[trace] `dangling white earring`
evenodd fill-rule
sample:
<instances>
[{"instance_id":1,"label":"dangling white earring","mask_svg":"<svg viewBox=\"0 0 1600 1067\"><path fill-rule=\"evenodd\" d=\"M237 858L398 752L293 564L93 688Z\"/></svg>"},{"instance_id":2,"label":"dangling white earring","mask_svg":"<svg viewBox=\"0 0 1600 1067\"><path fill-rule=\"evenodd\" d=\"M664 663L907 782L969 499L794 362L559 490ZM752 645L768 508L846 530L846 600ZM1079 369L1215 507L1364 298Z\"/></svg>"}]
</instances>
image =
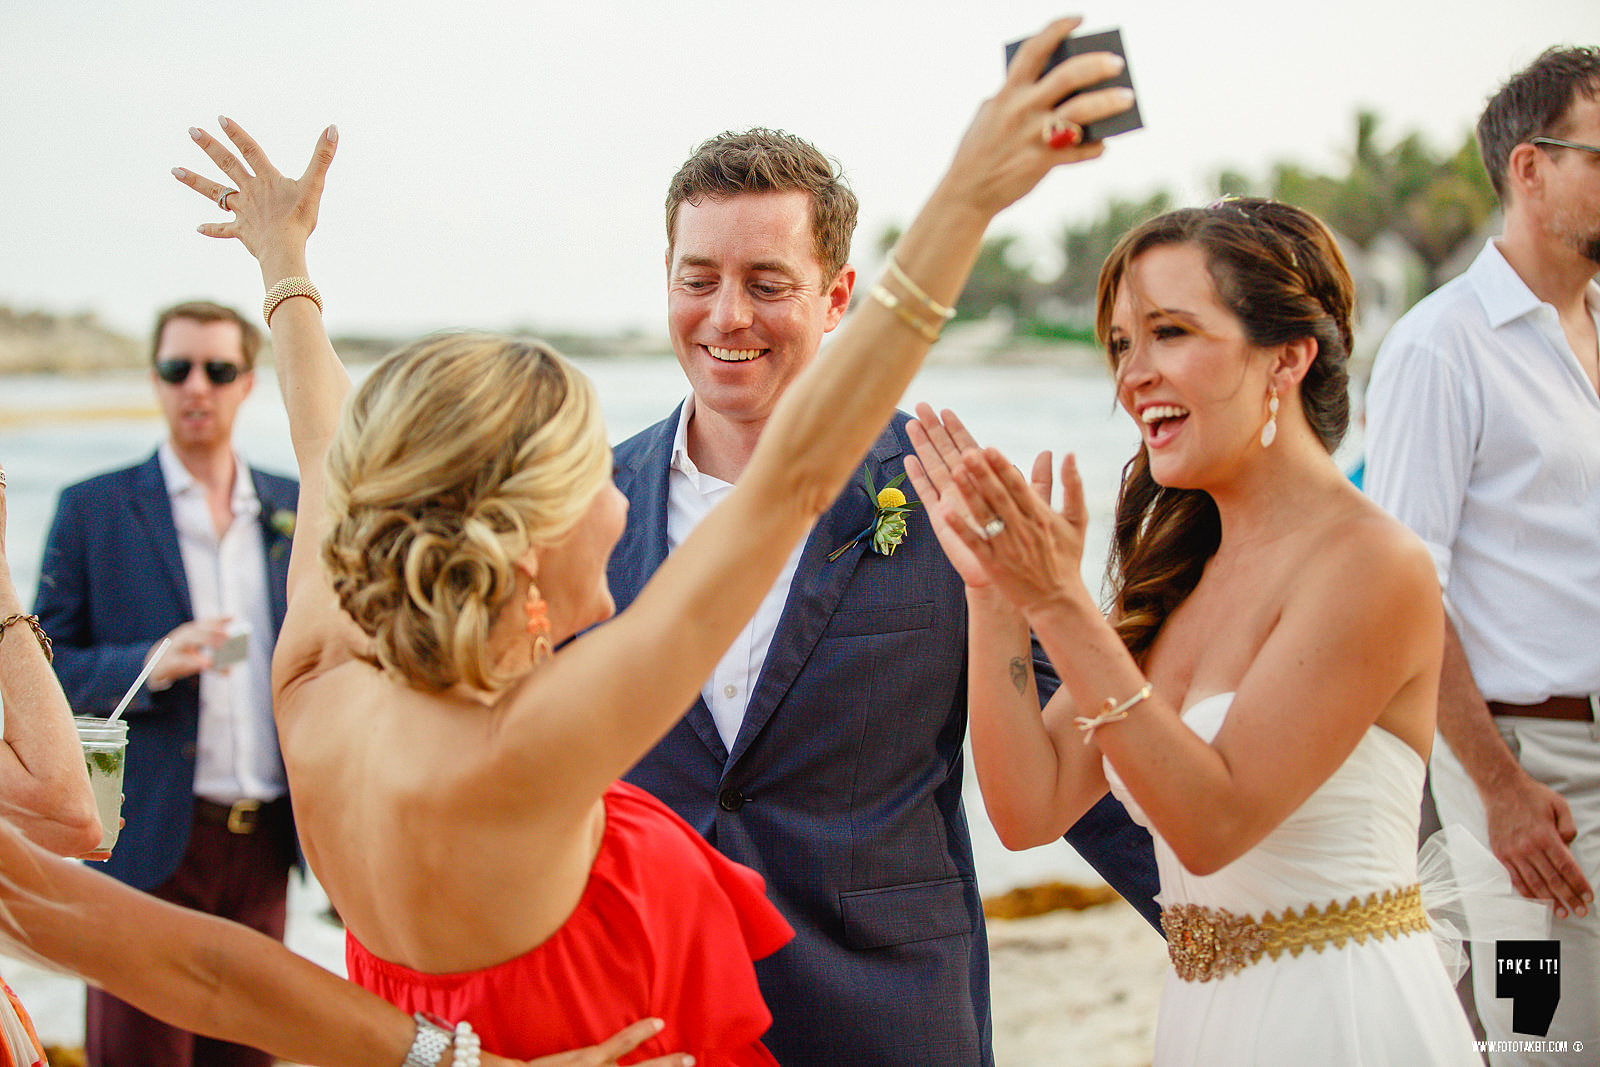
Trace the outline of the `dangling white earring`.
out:
<instances>
[{"instance_id":1,"label":"dangling white earring","mask_svg":"<svg viewBox=\"0 0 1600 1067\"><path fill-rule=\"evenodd\" d=\"M1279 400L1275 387L1268 400L1269 418L1263 427L1260 434L1260 442L1263 448L1271 446L1277 436L1277 424L1276 420L1279 407Z\"/></svg>"}]
</instances>

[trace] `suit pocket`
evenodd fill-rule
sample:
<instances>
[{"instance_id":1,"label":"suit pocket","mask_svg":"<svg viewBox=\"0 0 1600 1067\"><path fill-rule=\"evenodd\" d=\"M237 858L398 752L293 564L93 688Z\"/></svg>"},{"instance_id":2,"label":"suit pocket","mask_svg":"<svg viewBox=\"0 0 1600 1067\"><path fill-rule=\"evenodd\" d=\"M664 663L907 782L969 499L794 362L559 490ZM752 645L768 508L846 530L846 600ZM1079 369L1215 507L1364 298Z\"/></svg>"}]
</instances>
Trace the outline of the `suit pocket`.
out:
<instances>
[{"instance_id":1,"label":"suit pocket","mask_svg":"<svg viewBox=\"0 0 1600 1067\"><path fill-rule=\"evenodd\" d=\"M968 908L968 893L977 891L967 880L956 878L945 880L842 893L840 899L846 944L855 949L873 949L972 933L972 916Z\"/></svg>"},{"instance_id":2,"label":"suit pocket","mask_svg":"<svg viewBox=\"0 0 1600 1067\"><path fill-rule=\"evenodd\" d=\"M932 601L896 607L838 611L832 617L823 634L823 638L833 638L896 633L930 628L933 624L934 606Z\"/></svg>"}]
</instances>

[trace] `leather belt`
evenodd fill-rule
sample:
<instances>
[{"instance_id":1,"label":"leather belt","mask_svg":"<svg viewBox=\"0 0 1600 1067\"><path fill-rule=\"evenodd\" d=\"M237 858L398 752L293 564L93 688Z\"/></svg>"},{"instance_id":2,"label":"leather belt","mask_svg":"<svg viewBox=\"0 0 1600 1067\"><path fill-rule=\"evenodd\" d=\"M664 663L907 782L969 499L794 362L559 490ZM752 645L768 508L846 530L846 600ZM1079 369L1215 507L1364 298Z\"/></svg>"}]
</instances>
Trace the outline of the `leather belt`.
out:
<instances>
[{"instance_id":1,"label":"leather belt","mask_svg":"<svg viewBox=\"0 0 1600 1067\"><path fill-rule=\"evenodd\" d=\"M201 821L225 827L230 833L244 835L253 834L277 811L283 802L279 800L264 803L253 799L242 799L230 805L195 797L196 817Z\"/></svg>"},{"instance_id":2,"label":"leather belt","mask_svg":"<svg viewBox=\"0 0 1600 1067\"><path fill-rule=\"evenodd\" d=\"M1583 696L1553 696L1540 703L1532 705L1517 705L1494 701L1488 701L1489 712L1496 716L1514 716L1573 721L1595 721L1597 717L1595 704L1597 697Z\"/></svg>"}]
</instances>

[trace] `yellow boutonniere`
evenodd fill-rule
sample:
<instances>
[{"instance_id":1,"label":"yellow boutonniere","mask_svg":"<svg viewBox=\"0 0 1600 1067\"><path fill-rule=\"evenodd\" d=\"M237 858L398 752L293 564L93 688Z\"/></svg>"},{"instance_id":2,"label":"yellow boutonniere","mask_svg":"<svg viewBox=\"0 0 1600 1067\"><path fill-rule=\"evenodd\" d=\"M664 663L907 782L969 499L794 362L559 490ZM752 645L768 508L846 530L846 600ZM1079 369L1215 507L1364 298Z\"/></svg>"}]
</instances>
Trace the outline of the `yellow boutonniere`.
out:
<instances>
[{"instance_id":1,"label":"yellow boutonniere","mask_svg":"<svg viewBox=\"0 0 1600 1067\"><path fill-rule=\"evenodd\" d=\"M278 509L273 512L269 521L271 528L283 538L292 538L295 530L297 514L293 509Z\"/></svg>"},{"instance_id":2,"label":"yellow boutonniere","mask_svg":"<svg viewBox=\"0 0 1600 1067\"><path fill-rule=\"evenodd\" d=\"M286 543L292 539L296 525L297 513L291 509L277 509L270 514L267 526L278 536L269 553L273 559L281 558L287 550Z\"/></svg>"},{"instance_id":3,"label":"yellow boutonniere","mask_svg":"<svg viewBox=\"0 0 1600 1067\"><path fill-rule=\"evenodd\" d=\"M874 487L869 466L864 466L862 487L875 509L872 522L854 537L829 555L829 561L834 561L853 545L867 539L873 550L884 555L891 555L904 540L907 533L906 515L921 503L914 501L908 502L904 493L897 487L906 477L903 472L892 479L880 491Z\"/></svg>"}]
</instances>

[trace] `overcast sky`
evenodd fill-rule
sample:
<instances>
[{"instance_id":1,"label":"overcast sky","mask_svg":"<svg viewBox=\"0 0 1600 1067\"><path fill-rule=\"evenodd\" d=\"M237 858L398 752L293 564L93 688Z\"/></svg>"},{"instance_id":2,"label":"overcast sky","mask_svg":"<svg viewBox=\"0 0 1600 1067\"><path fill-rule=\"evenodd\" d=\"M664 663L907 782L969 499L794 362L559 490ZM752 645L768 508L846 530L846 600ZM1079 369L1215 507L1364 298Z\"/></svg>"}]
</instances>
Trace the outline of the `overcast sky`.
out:
<instances>
[{"instance_id":1,"label":"overcast sky","mask_svg":"<svg viewBox=\"0 0 1600 1067\"><path fill-rule=\"evenodd\" d=\"M799 133L841 161L864 205L854 258L868 265L884 227L905 220L934 182L979 101L999 84L1003 42L1031 33L1066 8L1039 0L802 0L792 3L494 0L245 3L240 0L3 0L0 28L0 303L61 313L93 311L115 328L142 335L156 307L196 295L256 306L260 279L242 248L193 233L222 214L172 179L169 168L210 166L184 132L225 113L253 132L280 167L299 173L323 124L338 123L342 137L309 260L333 329L408 334L448 326L657 330L664 308L662 193L671 172L700 141L721 130L762 124ZM1225 166L1261 177L1277 159L1338 168L1360 106L1379 111L1387 139L1419 129L1438 147L1457 143L1498 83L1552 43L1600 43L1600 4L1589 0L1304 2L1300 0L1140 0L1084 7L1085 30L1122 27L1147 129L1112 141L1105 159L1059 172L995 224L1044 248L1065 222L1087 218L1110 195L1141 197L1163 187L1196 201Z\"/></svg>"}]
</instances>

